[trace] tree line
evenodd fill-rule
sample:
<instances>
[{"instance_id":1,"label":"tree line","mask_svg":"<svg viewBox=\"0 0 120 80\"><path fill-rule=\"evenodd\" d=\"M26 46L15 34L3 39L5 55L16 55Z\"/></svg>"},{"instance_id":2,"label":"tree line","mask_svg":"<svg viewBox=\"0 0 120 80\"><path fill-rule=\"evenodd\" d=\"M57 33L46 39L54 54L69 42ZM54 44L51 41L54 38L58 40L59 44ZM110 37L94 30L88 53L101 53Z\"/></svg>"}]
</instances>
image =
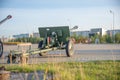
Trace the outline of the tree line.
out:
<instances>
[{"instance_id":1,"label":"tree line","mask_svg":"<svg viewBox=\"0 0 120 80\"><path fill-rule=\"evenodd\" d=\"M95 41L98 37L100 43L115 43L113 42L118 43L120 43L120 33L116 33L115 36L105 35L101 36L96 34L96 35L89 37L85 37L80 35L78 36L75 34L74 34L70 37L73 38L75 41L75 43L95 43ZM30 37L26 38L24 37L22 38L18 38L10 40L9 42L29 42L34 44L39 43L42 39L43 41L43 38L37 37Z\"/></svg>"},{"instance_id":2,"label":"tree line","mask_svg":"<svg viewBox=\"0 0 120 80\"><path fill-rule=\"evenodd\" d=\"M75 39L75 43L95 43L95 40L98 39L99 39L99 43L120 43L120 33L116 33L115 36L105 35L101 36L97 34L96 34L93 36L89 37L85 37L81 35L72 34L74 35L70 36Z\"/></svg>"},{"instance_id":3,"label":"tree line","mask_svg":"<svg viewBox=\"0 0 120 80\"><path fill-rule=\"evenodd\" d=\"M8 41L11 42L29 42L34 44L39 43L40 40L41 42L42 38L38 37L30 37L26 38L24 37L22 38L18 38L10 40Z\"/></svg>"}]
</instances>

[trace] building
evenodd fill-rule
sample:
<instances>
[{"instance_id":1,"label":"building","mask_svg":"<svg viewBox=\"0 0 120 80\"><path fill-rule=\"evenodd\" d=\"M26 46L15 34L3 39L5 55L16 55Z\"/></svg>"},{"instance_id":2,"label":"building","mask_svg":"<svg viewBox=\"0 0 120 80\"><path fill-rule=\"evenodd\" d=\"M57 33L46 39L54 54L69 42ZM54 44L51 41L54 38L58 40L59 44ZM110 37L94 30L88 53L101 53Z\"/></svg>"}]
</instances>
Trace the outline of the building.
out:
<instances>
[{"instance_id":1,"label":"building","mask_svg":"<svg viewBox=\"0 0 120 80\"><path fill-rule=\"evenodd\" d=\"M116 33L120 33L120 29L117 29L113 30L107 30L106 33L111 36L115 35Z\"/></svg>"},{"instance_id":2,"label":"building","mask_svg":"<svg viewBox=\"0 0 120 80\"><path fill-rule=\"evenodd\" d=\"M13 38L29 38L31 35L27 33L25 34L13 35Z\"/></svg>"},{"instance_id":3,"label":"building","mask_svg":"<svg viewBox=\"0 0 120 80\"><path fill-rule=\"evenodd\" d=\"M40 37L40 34L36 32L37 33L33 33L32 36L33 37Z\"/></svg>"},{"instance_id":4,"label":"building","mask_svg":"<svg viewBox=\"0 0 120 80\"><path fill-rule=\"evenodd\" d=\"M89 37L96 35L94 34L97 34L101 36L106 35L106 30L105 30L102 28L93 28L90 30Z\"/></svg>"},{"instance_id":5,"label":"building","mask_svg":"<svg viewBox=\"0 0 120 80\"><path fill-rule=\"evenodd\" d=\"M75 34L78 36L80 35L86 37L90 37L95 35L96 34L101 35L102 36L106 34L106 31L102 28L93 28L89 31L78 31L80 30L71 31L71 36Z\"/></svg>"},{"instance_id":6,"label":"building","mask_svg":"<svg viewBox=\"0 0 120 80\"><path fill-rule=\"evenodd\" d=\"M70 32L70 34L71 36L75 34L77 35L75 36L80 36L89 37L89 32L91 31L74 31Z\"/></svg>"},{"instance_id":7,"label":"building","mask_svg":"<svg viewBox=\"0 0 120 80\"><path fill-rule=\"evenodd\" d=\"M23 34L13 35L13 38L16 38L14 39L19 38L23 38L36 37L40 37L40 34L36 32L37 33L28 34L30 33Z\"/></svg>"}]
</instances>

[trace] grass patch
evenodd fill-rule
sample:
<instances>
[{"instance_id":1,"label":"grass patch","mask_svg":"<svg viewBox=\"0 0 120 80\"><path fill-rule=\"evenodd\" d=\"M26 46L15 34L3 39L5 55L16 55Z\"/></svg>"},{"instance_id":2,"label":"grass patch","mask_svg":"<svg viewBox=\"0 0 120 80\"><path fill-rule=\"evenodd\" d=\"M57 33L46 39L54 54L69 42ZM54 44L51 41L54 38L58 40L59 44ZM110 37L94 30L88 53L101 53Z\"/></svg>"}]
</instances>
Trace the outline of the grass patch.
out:
<instances>
[{"instance_id":1,"label":"grass patch","mask_svg":"<svg viewBox=\"0 0 120 80\"><path fill-rule=\"evenodd\" d=\"M120 60L118 61L101 61L85 62L70 62L54 63L43 63L39 64L23 65L18 64L20 65L12 64L14 65L5 65L5 66L8 71L27 72L39 71L41 70L46 72L47 73L52 73L54 75L55 79L56 80L120 80ZM1 64L0 66L2 66Z\"/></svg>"}]
</instances>

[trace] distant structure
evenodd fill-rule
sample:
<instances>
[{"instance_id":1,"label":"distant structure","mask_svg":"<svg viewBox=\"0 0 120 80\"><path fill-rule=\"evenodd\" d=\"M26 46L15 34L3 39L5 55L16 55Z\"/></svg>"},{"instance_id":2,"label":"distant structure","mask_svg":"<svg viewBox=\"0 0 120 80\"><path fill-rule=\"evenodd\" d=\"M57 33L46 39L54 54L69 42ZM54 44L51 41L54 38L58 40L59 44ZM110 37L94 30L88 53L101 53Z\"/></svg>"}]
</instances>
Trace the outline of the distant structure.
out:
<instances>
[{"instance_id":1,"label":"distant structure","mask_svg":"<svg viewBox=\"0 0 120 80\"><path fill-rule=\"evenodd\" d=\"M32 37L40 37L40 34L37 32L36 32L32 34Z\"/></svg>"},{"instance_id":2,"label":"distant structure","mask_svg":"<svg viewBox=\"0 0 120 80\"><path fill-rule=\"evenodd\" d=\"M113 36L117 33L120 33L120 29L117 29L113 30L107 30L106 33L111 36Z\"/></svg>"},{"instance_id":3,"label":"distant structure","mask_svg":"<svg viewBox=\"0 0 120 80\"><path fill-rule=\"evenodd\" d=\"M13 38L17 39L18 38L29 38L31 36L29 35L31 34L27 33L25 34L13 35Z\"/></svg>"},{"instance_id":4,"label":"distant structure","mask_svg":"<svg viewBox=\"0 0 120 80\"><path fill-rule=\"evenodd\" d=\"M80 28L79 30L71 31L71 36L75 34L78 36L90 37L95 35L96 34L100 35L101 36L105 35L106 34L106 30L105 30L102 28L93 28L89 31L90 30L86 31L80 31Z\"/></svg>"},{"instance_id":5,"label":"distant structure","mask_svg":"<svg viewBox=\"0 0 120 80\"><path fill-rule=\"evenodd\" d=\"M106 30L105 30L102 28L93 28L90 30L89 37L96 35L94 34L97 34L101 36L106 35Z\"/></svg>"},{"instance_id":6,"label":"distant structure","mask_svg":"<svg viewBox=\"0 0 120 80\"><path fill-rule=\"evenodd\" d=\"M108 34L108 35L112 36L116 34L116 33L120 33L120 29L110 30L106 30L102 28L93 28L89 30L81 31L80 29L72 30L70 32L71 37L72 36L76 35L77 36L81 36L91 38L91 36L93 36L97 34L101 36ZM30 33L16 35L12 35L14 36L12 37L16 39L17 38L22 38L35 37L40 37L40 34L37 32L36 32L29 34Z\"/></svg>"},{"instance_id":7,"label":"distant structure","mask_svg":"<svg viewBox=\"0 0 120 80\"><path fill-rule=\"evenodd\" d=\"M90 31L71 31L70 34L72 37L75 33L77 35L75 36L80 36L89 37L89 35Z\"/></svg>"},{"instance_id":8,"label":"distant structure","mask_svg":"<svg viewBox=\"0 0 120 80\"><path fill-rule=\"evenodd\" d=\"M39 33L35 32L37 33L33 33L31 34L27 33L23 34L13 35L13 38L17 39L18 38L23 38L36 37L40 37Z\"/></svg>"}]
</instances>

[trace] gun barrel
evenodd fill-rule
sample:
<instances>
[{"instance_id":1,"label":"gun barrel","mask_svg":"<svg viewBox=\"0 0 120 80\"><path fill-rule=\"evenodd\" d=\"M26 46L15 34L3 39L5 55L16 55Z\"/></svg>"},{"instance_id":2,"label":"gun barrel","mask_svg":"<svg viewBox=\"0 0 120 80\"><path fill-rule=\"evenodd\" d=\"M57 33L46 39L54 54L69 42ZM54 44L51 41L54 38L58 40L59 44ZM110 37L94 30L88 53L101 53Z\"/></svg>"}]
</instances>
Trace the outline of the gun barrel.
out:
<instances>
[{"instance_id":1,"label":"gun barrel","mask_svg":"<svg viewBox=\"0 0 120 80\"><path fill-rule=\"evenodd\" d=\"M11 15L8 15L6 18L1 21L0 20L0 25L9 19L13 18L12 17Z\"/></svg>"}]
</instances>

